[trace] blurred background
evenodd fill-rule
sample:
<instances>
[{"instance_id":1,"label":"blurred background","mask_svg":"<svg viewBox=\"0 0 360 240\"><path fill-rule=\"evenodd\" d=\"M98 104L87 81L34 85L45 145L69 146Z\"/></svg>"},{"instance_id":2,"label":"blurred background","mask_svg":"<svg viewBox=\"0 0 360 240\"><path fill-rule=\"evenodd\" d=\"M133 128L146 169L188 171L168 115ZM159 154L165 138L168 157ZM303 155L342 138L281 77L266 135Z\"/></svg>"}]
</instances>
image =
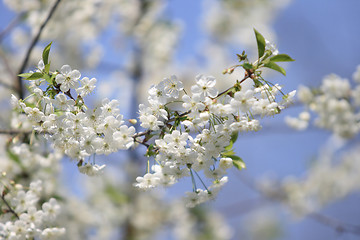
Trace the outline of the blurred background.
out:
<instances>
[{"instance_id":1,"label":"blurred background","mask_svg":"<svg viewBox=\"0 0 360 240\"><path fill-rule=\"evenodd\" d=\"M245 50L252 59L256 58L256 43L253 31L254 27L267 38L276 44L280 52L288 54L297 61L282 65L287 71L286 77L276 73L266 73L268 79L283 86L284 93L296 89L301 85L317 88L325 76L331 73L350 79L360 61L360 14L360 2L356 0L252 0L167 0L104 0L80 0L76 1L62 0L45 27L31 54L26 69L34 69L41 56L42 50L49 42L53 42L50 56L53 66L58 69L66 63L79 70L83 76L94 77L98 80L95 93L85 100L94 106L104 98L117 99L121 102L120 109L125 118L136 118L138 104L146 101L147 88L174 73L189 88L197 74L214 75L221 90L242 76L242 72L236 72L230 76L221 75L223 70L236 63L236 54ZM358 239L359 235L341 229L342 224L360 224L359 194L356 186L345 194L327 199L315 209L316 214L294 211L293 206L280 197L284 184L291 179L300 182L310 178L312 168L325 152L337 157L356 147L359 136L345 142L334 137L331 132L311 126L305 131L297 132L284 124L284 116L296 116L304 109L297 101L278 116L261 119L263 128L260 132L240 134L235 146L236 152L246 163L247 169L240 171L233 169L229 177L229 182L215 200L192 210L181 207L177 201L191 188L191 181L184 180L167 189L154 190L150 193L134 193L131 186L136 176L144 174L146 161L142 145L136 151L113 154L97 161L107 166L104 176L93 179L79 173L74 163L65 158L60 163L56 185L60 187L56 190L74 200L66 208L70 211L82 207L79 214L88 218L71 216L82 227L68 226L71 239L293 239ZM16 76L28 48L55 1L41 0L2 0L0 4L0 58L1 106L4 112L10 112L9 95L15 91L10 86L16 86ZM0 126L5 129L9 128L11 118L2 113ZM315 186L325 175L307 183ZM130 227L137 234L135 238L130 238Z\"/></svg>"}]
</instances>

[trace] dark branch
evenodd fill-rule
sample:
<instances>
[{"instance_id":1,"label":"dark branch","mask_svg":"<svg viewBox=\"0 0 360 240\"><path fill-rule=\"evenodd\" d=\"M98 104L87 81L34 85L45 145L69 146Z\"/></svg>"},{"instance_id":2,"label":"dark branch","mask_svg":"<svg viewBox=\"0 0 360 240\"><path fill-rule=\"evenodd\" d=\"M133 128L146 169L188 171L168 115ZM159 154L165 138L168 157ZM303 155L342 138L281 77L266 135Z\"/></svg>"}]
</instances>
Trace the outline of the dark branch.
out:
<instances>
[{"instance_id":1,"label":"dark branch","mask_svg":"<svg viewBox=\"0 0 360 240\"><path fill-rule=\"evenodd\" d=\"M2 41L11 30L15 27L16 27L16 26L24 15L26 13L21 13L15 17L16 18L12 20L4 29L4 30L1 31L0 36L0 42L2 42Z\"/></svg>"},{"instance_id":2,"label":"dark branch","mask_svg":"<svg viewBox=\"0 0 360 240\"><path fill-rule=\"evenodd\" d=\"M312 213L308 215L308 217L313 219L320 223L321 223L330 227L334 229L338 232L341 233L346 232L351 233L356 235L360 235L360 225L356 225L350 224L345 223L338 220L319 213Z\"/></svg>"},{"instance_id":3,"label":"dark branch","mask_svg":"<svg viewBox=\"0 0 360 240\"><path fill-rule=\"evenodd\" d=\"M3 129L0 129L0 134L12 135L23 134L28 134L32 132L20 130L14 129L7 130Z\"/></svg>"},{"instance_id":4,"label":"dark branch","mask_svg":"<svg viewBox=\"0 0 360 240\"><path fill-rule=\"evenodd\" d=\"M4 194L1 194L1 198L7 207L9 212L11 212L18 220L19 218L19 217L17 213L13 210L6 200Z\"/></svg>"},{"instance_id":5,"label":"dark branch","mask_svg":"<svg viewBox=\"0 0 360 240\"><path fill-rule=\"evenodd\" d=\"M57 7L61 1L62 0L56 0L56 1L52 7L51 8L49 13L47 17L40 27L37 33L33 39L27 51L24 59L18 72L18 74L20 74L24 72L30 57L32 51L35 46L39 40L40 37L43 30L53 15ZM22 87L22 82L21 77L18 77L17 86L19 97L19 98L23 99L24 95Z\"/></svg>"},{"instance_id":6,"label":"dark branch","mask_svg":"<svg viewBox=\"0 0 360 240\"><path fill-rule=\"evenodd\" d=\"M312 212L306 216L320 223L332 228L338 232L341 233L345 232L354 234L360 236L360 225L348 224L333 218L327 216L317 212ZM246 185L251 189L261 194L262 197L269 200L278 202L283 203L287 206L287 202L285 201L286 197L283 192L281 188L271 189L273 190L269 192L265 192L258 188L254 182L254 181L243 175L235 175Z\"/></svg>"}]
</instances>

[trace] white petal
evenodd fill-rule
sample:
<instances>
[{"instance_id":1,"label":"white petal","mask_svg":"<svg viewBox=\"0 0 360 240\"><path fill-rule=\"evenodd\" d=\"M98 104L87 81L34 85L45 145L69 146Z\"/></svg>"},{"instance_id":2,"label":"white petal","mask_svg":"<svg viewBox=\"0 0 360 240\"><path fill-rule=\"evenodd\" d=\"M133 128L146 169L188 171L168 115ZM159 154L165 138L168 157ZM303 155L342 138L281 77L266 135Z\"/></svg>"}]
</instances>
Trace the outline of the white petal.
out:
<instances>
[{"instance_id":1,"label":"white petal","mask_svg":"<svg viewBox=\"0 0 360 240\"><path fill-rule=\"evenodd\" d=\"M63 73L65 75L69 74L72 70L70 66L68 65L64 65L61 67L61 71L60 69L61 73Z\"/></svg>"}]
</instances>

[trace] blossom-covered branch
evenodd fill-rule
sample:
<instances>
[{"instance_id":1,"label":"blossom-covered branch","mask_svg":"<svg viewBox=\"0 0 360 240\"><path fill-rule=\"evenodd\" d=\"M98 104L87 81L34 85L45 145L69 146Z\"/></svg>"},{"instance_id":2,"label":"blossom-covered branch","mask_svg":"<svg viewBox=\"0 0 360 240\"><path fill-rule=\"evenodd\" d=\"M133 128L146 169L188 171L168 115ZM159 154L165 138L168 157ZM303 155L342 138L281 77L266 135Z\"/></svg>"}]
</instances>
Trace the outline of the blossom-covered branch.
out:
<instances>
[{"instance_id":1,"label":"blossom-covered branch","mask_svg":"<svg viewBox=\"0 0 360 240\"><path fill-rule=\"evenodd\" d=\"M233 152L232 145L236 140L238 132L257 131L261 129L260 121L256 118L278 114L290 102L295 93L283 94L279 85L270 83L262 77L262 68L269 68L285 74L285 70L276 63L294 60L287 55L281 54L268 43L262 35L255 30L255 34L258 45L258 59L251 63L244 52L238 55L238 64L225 72L230 74L237 68L244 68L245 76L220 94L216 87L216 79L211 76L197 75L195 84L191 86L190 91L185 90L182 82L174 75L149 88L148 104L139 104L140 126L146 130L136 134L134 126L127 126L119 109L117 100L104 99L101 106L93 109L87 107L84 98L94 90L96 79L82 78L79 70L73 70L69 65L65 65L58 71L50 71L49 55L51 43L43 50L43 57L35 72L21 74L20 76L30 81L30 96L25 100L18 101L13 95L13 105L26 114L29 120L33 122L36 131L47 135L53 142L54 147L77 161L80 172L90 175L98 175L106 165L100 166L95 163L95 155L108 154L133 147L137 142L147 147L146 156L154 159L156 163L151 166L149 160L146 174L136 179L135 186L144 189L160 186L168 186L187 176L191 177L193 192L187 193L186 201L188 206L192 207L216 196L221 187L227 182L226 171L233 166L242 170L245 166L244 161ZM252 81L252 86L243 87L243 83L248 79ZM207 184L202 175L211 181L211 185ZM283 95L280 101L276 95Z\"/></svg>"}]
</instances>

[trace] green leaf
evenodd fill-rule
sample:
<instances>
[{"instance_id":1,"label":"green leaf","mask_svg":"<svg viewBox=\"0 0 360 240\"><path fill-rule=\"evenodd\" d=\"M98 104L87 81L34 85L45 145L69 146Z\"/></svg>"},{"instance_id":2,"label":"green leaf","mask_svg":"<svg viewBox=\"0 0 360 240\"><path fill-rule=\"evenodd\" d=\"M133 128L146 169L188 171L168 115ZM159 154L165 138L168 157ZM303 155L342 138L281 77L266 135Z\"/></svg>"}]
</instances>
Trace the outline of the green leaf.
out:
<instances>
[{"instance_id":1,"label":"green leaf","mask_svg":"<svg viewBox=\"0 0 360 240\"><path fill-rule=\"evenodd\" d=\"M243 160L241 160L243 159L235 155L231 155L233 156L227 156L229 157L233 160L233 164L237 169L241 170L245 168L246 168L246 166Z\"/></svg>"},{"instance_id":2,"label":"green leaf","mask_svg":"<svg viewBox=\"0 0 360 240\"><path fill-rule=\"evenodd\" d=\"M51 41L44 49L43 52L42 56L44 64L45 65L49 64L48 63L48 59L50 50L52 43Z\"/></svg>"},{"instance_id":3,"label":"green leaf","mask_svg":"<svg viewBox=\"0 0 360 240\"><path fill-rule=\"evenodd\" d=\"M49 63L47 64L46 64L44 68L44 72L48 74L50 69L50 63Z\"/></svg>"},{"instance_id":4,"label":"green leaf","mask_svg":"<svg viewBox=\"0 0 360 240\"><path fill-rule=\"evenodd\" d=\"M236 153L231 149L230 149L226 151L221 153L222 156L225 157L229 157L234 155Z\"/></svg>"},{"instance_id":5,"label":"green leaf","mask_svg":"<svg viewBox=\"0 0 360 240\"><path fill-rule=\"evenodd\" d=\"M21 73L23 74L19 74L18 76L26 79L32 75L34 73Z\"/></svg>"},{"instance_id":6,"label":"green leaf","mask_svg":"<svg viewBox=\"0 0 360 240\"><path fill-rule=\"evenodd\" d=\"M28 78L27 76L26 80L36 80L42 78L43 78L43 74L39 72L34 72L36 73L32 73Z\"/></svg>"},{"instance_id":7,"label":"green leaf","mask_svg":"<svg viewBox=\"0 0 360 240\"><path fill-rule=\"evenodd\" d=\"M243 66L243 68L247 70L253 69L253 65L249 63L245 63L241 65Z\"/></svg>"},{"instance_id":8,"label":"green leaf","mask_svg":"<svg viewBox=\"0 0 360 240\"><path fill-rule=\"evenodd\" d=\"M225 147L226 152L231 151L233 147L233 143L231 140L229 145Z\"/></svg>"},{"instance_id":9,"label":"green leaf","mask_svg":"<svg viewBox=\"0 0 360 240\"><path fill-rule=\"evenodd\" d=\"M146 157L150 157L154 155L155 155L154 149L155 149L154 145L152 144L150 144L145 154Z\"/></svg>"},{"instance_id":10,"label":"green leaf","mask_svg":"<svg viewBox=\"0 0 360 240\"><path fill-rule=\"evenodd\" d=\"M23 165L18 155L14 154L13 152L8 149L6 150L7 152L8 157L18 165L21 167L23 167Z\"/></svg>"},{"instance_id":11,"label":"green leaf","mask_svg":"<svg viewBox=\"0 0 360 240\"><path fill-rule=\"evenodd\" d=\"M43 77L49 84L52 84L52 80L50 76L48 74L44 74Z\"/></svg>"},{"instance_id":12,"label":"green leaf","mask_svg":"<svg viewBox=\"0 0 360 240\"><path fill-rule=\"evenodd\" d=\"M291 57L286 54L279 54L277 55L276 55L270 58L270 61L273 62L288 62L295 61L295 60L291 58Z\"/></svg>"},{"instance_id":13,"label":"green leaf","mask_svg":"<svg viewBox=\"0 0 360 240\"><path fill-rule=\"evenodd\" d=\"M281 67L275 63L274 62L271 62L264 64L264 68L265 67L272 69L281 73L285 76L286 76L286 71Z\"/></svg>"},{"instance_id":14,"label":"green leaf","mask_svg":"<svg viewBox=\"0 0 360 240\"><path fill-rule=\"evenodd\" d=\"M238 137L238 131L234 131L236 132L233 132L231 136L231 140L229 140L233 143L235 143Z\"/></svg>"},{"instance_id":15,"label":"green leaf","mask_svg":"<svg viewBox=\"0 0 360 240\"><path fill-rule=\"evenodd\" d=\"M254 27L254 30L257 42L258 52L258 57L260 58L264 55L265 51L265 45L266 47L265 39Z\"/></svg>"}]
</instances>

